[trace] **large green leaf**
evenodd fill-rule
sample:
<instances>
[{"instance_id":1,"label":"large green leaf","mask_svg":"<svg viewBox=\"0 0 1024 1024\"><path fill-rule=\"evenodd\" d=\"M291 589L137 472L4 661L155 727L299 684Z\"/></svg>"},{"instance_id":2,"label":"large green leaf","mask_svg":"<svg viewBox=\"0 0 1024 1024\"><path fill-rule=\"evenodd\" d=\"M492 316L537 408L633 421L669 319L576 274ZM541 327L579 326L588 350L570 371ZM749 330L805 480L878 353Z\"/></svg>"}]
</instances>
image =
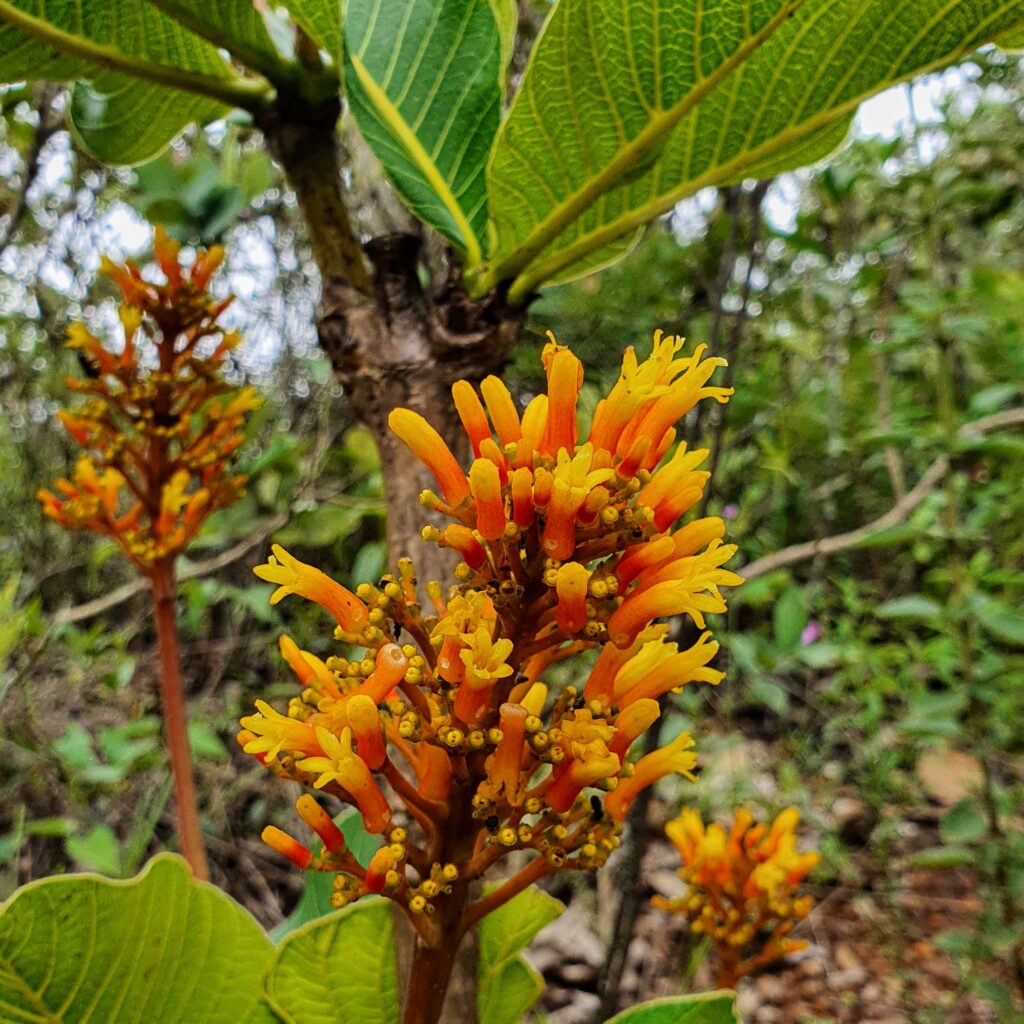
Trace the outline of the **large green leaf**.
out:
<instances>
[{"instance_id":1,"label":"large green leaf","mask_svg":"<svg viewBox=\"0 0 1024 1024\"><path fill-rule=\"evenodd\" d=\"M280 946L273 966L265 980L266 999L284 1024L398 1024L399 1007L394 938L394 908L390 902L380 899L362 901L291 933Z\"/></svg>"},{"instance_id":2,"label":"large green leaf","mask_svg":"<svg viewBox=\"0 0 1024 1024\"><path fill-rule=\"evenodd\" d=\"M0 910L0 1019L11 1024L267 1024L274 1020L261 1001L260 979L270 959L273 946L249 914L213 886L193 881L183 861L166 853L153 859L136 879L123 883L88 875L71 875L43 880L23 887Z\"/></svg>"},{"instance_id":3,"label":"large green leaf","mask_svg":"<svg viewBox=\"0 0 1024 1024\"><path fill-rule=\"evenodd\" d=\"M216 47L200 39L177 22L141 0L82 0L76 4L62 0L0 0L0 22L8 22L0 38L0 77L4 82L53 76L52 67L39 68L33 61L41 54L53 54L64 39L72 45L76 39L86 48L91 48L97 60L89 61L85 48L73 61L59 62L66 75L105 66L99 62L105 52L138 62L173 69L182 69L215 78L229 79L233 72ZM49 41L41 37L48 27L53 30ZM40 36L32 35L38 29Z\"/></svg>"},{"instance_id":4,"label":"large green leaf","mask_svg":"<svg viewBox=\"0 0 1024 1024\"><path fill-rule=\"evenodd\" d=\"M227 113L228 107L206 97L129 78L115 72L102 72L89 79L78 80L72 89L70 112L73 127L84 148L98 159L108 164L127 165L145 162L156 156L190 123L205 124Z\"/></svg>"},{"instance_id":5,"label":"large green leaf","mask_svg":"<svg viewBox=\"0 0 1024 1024\"><path fill-rule=\"evenodd\" d=\"M493 267L476 282L479 289L518 275L512 294L518 297L619 240L701 188L779 171L819 157L840 143L859 102L880 89L960 57L987 41L1024 25L1024 9L1018 0L652 0L559 0L535 46L523 83L498 137L488 172Z\"/></svg>"},{"instance_id":6,"label":"large green leaf","mask_svg":"<svg viewBox=\"0 0 1024 1024\"><path fill-rule=\"evenodd\" d=\"M735 1005L734 993L725 991L687 996L658 999L631 1008L609 1020L606 1024L740 1024Z\"/></svg>"},{"instance_id":7,"label":"large green leaf","mask_svg":"<svg viewBox=\"0 0 1024 1024\"><path fill-rule=\"evenodd\" d=\"M217 0L211 3L207 0L148 0L151 5L161 10L196 34L228 50L236 59L255 70L271 74L282 67L282 61L271 39L257 5L251 0Z\"/></svg>"},{"instance_id":8,"label":"large green leaf","mask_svg":"<svg viewBox=\"0 0 1024 1024\"><path fill-rule=\"evenodd\" d=\"M525 1013L543 991L543 981L540 975L521 955L539 931L562 913L565 907L557 900L535 887L530 887L483 919L478 932L477 1000L478 1019L487 1024L518 1024Z\"/></svg>"},{"instance_id":9,"label":"large green leaf","mask_svg":"<svg viewBox=\"0 0 1024 1024\"><path fill-rule=\"evenodd\" d=\"M59 0L0 0L0 81L79 78L71 108L72 120L86 146L99 158L112 163L132 163L153 157L189 123L204 123L222 115L234 104L255 102L267 83L239 77L215 46L142 0L113 0L70 3ZM211 24L228 23L225 5L218 5ZM252 25L249 34L255 41L257 29Z\"/></svg>"},{"instance_id":10,"label":"large green leaf","mask_svg":"<svg viewBox=\"0 0 1024 1024\"><path fill-rule=\"evenodd\" d=\"M377 0L348 0L344 20L345 86L352 112L365 139L406 202L420 218L436 228L464 253L468 269L481 262L487 218L485 168L500 116L501 42L489 0L409 0L399 8L388 9Z\"/></svg>"}]
</instances>

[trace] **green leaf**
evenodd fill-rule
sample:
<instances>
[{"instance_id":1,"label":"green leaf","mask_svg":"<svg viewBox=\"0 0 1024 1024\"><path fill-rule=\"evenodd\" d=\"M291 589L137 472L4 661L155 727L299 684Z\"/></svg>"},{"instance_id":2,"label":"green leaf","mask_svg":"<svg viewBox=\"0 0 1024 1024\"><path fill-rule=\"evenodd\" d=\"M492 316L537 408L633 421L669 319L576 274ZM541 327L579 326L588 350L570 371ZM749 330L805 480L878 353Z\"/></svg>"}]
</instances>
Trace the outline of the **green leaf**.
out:
<instances>
[{"instance_id":1,"label":"green leaf","mask_svg":"<svg viewBox=\"0 0 1024 1024\"><path fill-rule=\"evenodd\" d=\"M410 0L398 11L382 17L379 0L348 0L344 25L346 93L358 127L406 203L423 220L432 225L465 254L467 270L476 266L482 258L487 220L485 166L499 122L501 104L499 31L489 0Z\"/></svg>"},{"instance_id":2,"label":"green leaf","mask_svg":"<svg viewBox=\"0 0 1024 1024\"><path fill-rule=\"evenodd\" d=\"M305 885L300 899L290 915L270 931L271 938L276 942L310 922L323 917L333 912L331 901L334 877L332 873L310 870L305 872ZM367 867L372 856L380 845L380 838L367 832L361 815L353 808L335 818L344 837L348 849L363 867ZM321 848L319 842L315 848L317 853Z\"/></svg>"},{"instance_id":3,"label":"green leaf","mask_svg":"<svg viewBox=\"0 0 1024 1024\"><path fill-rule=\"evenodd\" d=\"M627 0L615 5L589 0L559 0L535 45L523 82L498 137L488 173L493 266L473 284L476 291L515 277L511 296L517 298L624 237L700 189L776 172L819 158L840 143L858 103L879 90L963 56L981 44L1024 24L1024 15L1017 0L739 0L711 5L694 0Z\"/></svg>"},{"instance_id":4,"label":"green leaf","mask_svg":"<svg viewBox=\"0 0 1024 1024\"><path fill-rule=\"evenodd\" d=\"M394 937L394 910L388 901L375 899L360 902L310 924L290 934L280 946L271 969L265 980L266 997L274 1011L285 1024L398 1024L398 991Z\"/></svg>"},{"instance_id":5,"label":"green leaf","mask_svg":"<svg viewBox=\"0 0 1024 1024\"><path fill-rule=\"evenodd\" d=\"M989 823L983 808L977 800L966 797L953 806L941 819L940 830L944 841L954 844L974 843L985 837L989 829Z\"/></svg>"},{"instance_id":6,"label":"green leaf","mask_svg":"<svg viewBox=\"0 0 1024 1024\"><path fill-rule=\"evenodd\" d=\"M518 11L517 0L489 0L498 30L500 43L500 85L503 93L506 86L508 71L513 58L518 20Z\"/></svg>"},{"instance_id":7,"label":"green leaf","mask_svg":"<svg viewBox=\"0 0 1024 1024\"><path fill-rule=\"evenodd\" d=\"M298 902L288 917L283 920L271 930L270 937L275 943L304 926L333 912L333 907L331 903L334 875L326 872L307 870L305 874L304 888Z\"/></svg>"},{"instance_id":8,"label":"green leaf","mask_svg":"<svg viewBox=\"0 0 1024 1024\"><path fill-rule=\"evenodd\" d=\"M764 704L779 716L785 715L789 707L789 695L787 691L781 684L764 677L751 679L746 689L750 697Z\"/></svg>"},{"instance_id":9,"label":"green leaf","mask_svg":"<svg viewBox=\"0 0 1024 1024\"><path fill-rule=\"evenodd\" d=\"M1024 51L1024 26L998 38L998 43L999 47L1007 51Z\"/></svg>"},{"instance_id":10,"label":"green leaf","mask_svg":"<svg viewBox=\"0 0 1024 1024\"><path fill-rule=\"evenodd\" d=\"M909 858L910 864L915 867L937 870L947 870L958 867L977 864L977 852L964 847L950 846L941 846L918 851Z\"/></svg>"},{"instance_id":11,"label":"green leaf","mask_svg":"<svg viewBox=\"0 0 1024 1024\"><path fill-rule=\"evenodd\" d=\"M204 758L220 761L228 760L228 751L221 737L207 724L200 721L190 721L187 730L189 744L193 757L197 759Z\"/></svg>"},{"instance_id":12,"label":"green leaf","mask_svg":"<svg viewBox=\"0 0 1024 1024\"><path fill-rule=\"evenodd\" d=\"M802 633L808 622L808 615L805 606L804 594L801 588L793 587L782 594L775 604L773 610L773 629L775 644L780 651L787 652L796 648L800 641Z\"/></svg>"},{"instance_id":13,"label":"green leaf","mask_svg":"<svg viewBox=\"0 0 1024 1024\"><path fill-rule=\"evenodd\" d=\"M610 1019L606 1024L740 1024L735 1005L735 994L729 991L717 992L653 1000L631 1008Z\"/></svg>"},{"instance_id":14,"label":"green leaf","mask_svg":"<svg viewBox=\"0 0 1024 1024\"><path fill-rule=\"evenodd\" d=\"M877 617L892 619L917 619L926 620L938 618L942 613L942 608L938 603L931 599L921 595L908 595L885 602L877 607L876 612Z\"/></svg>"},{"instance_id":15,"label":"green leaf","mask_svg":"<svg viewBox=\"0 0 1024 1024\"><path fill-rule=\"evenodd\" d=\"M342 41L341 29L342 23L341 0L281 0L282 4L296 22L314 41L323 50L339 65L341 61Z\"/></svg>"},{"instance_id":16,"label":"green leaf","mask_svg":"<svg viewBox=\"0 0 1024 1024\"><path fill-rule=\"evenodd\" d=\"M478 1019L489 1024L518 1024L524 1014L543 991L543 981L540 975L520 954L541 930L564 911L564 906L557 900L535 887L530 887L483 919L478 931L477 997Z\"/></svg>"},{"instance_id":17,"label":"green leaf","mask_svg":"<svg viewBox=\"0 0 1024 1024\"><path fill-rule=\"evenodd\" d=\"M112 163L134 163L153 157L190 123L205 123L223 115L233 104L248 105L269 88L265 82L240 78L216 47L142 0L114 0L73 4L47 0L0 0L0 80L5 82L43 78L52 80L78 78L71 104L72 121L86 148L99 158Z\"/></svg>"},{"instance_id":18,"label":"green leaf","mask_svg":"<svg viewBox=\"0 0 1024 1024\"><path fill-rule=\"evenodd\" d=\"M229 51L240 62L253 69L265 73L272 73L282 68L282 61L271 39L257 5L250 0L218 0L214 3L204 0L149 0L150 4L162 11L197 35Z\"/></svg>"},{"instance_id":19,"label":"green leaf","mask_svg":"<svg viewBox=\"0 0 1024 1024\"><path fill-rule=\"evenodd\" d=\"M183 860L164 853L153 859L138 877L128 882L112 882L95 876L71 875L47 879L24 886L0 910L0 1020L68 1024L115 1021L119 1024L272 1024L272 1018L260 1000L260 981L271 954L271 943L248 913L213 886L193 881Z\"/></svg>"},{"instance_id":20,"label":"green leaf","mask_svg":"<svg viewBox=\"0 0 1024 1024\"><path fill-rule=\"evenodd\" d=\"M112 829L106 825L98 825L83 836L68 837L65 844L68 854L85 869L98 871L102 874L114 877L121 877L123 872L120 846Z\"/></svg>"},{"instance_id":21,"label":"green leaf","mask_svg":"<svg viewBox=\"0 0 1024 1024\"><path fill-rule=\"evenodd\" d=\"M1024 646L1024 614L1004 604L993 601L987 604L978 617L981 625L992 637L1004 643L1016 646Z\"/></svg>"}]
</instances>

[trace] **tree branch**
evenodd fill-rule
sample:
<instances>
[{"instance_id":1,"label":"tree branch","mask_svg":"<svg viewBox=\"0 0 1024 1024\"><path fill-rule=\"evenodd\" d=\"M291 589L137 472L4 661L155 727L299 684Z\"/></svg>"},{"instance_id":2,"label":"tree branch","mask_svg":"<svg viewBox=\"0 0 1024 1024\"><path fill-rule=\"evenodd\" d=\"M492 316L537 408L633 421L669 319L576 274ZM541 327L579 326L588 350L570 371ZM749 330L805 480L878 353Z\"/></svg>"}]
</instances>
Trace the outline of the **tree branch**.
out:
<instances>
[{"instance_id":1,"label":"tree branch","mask_svg":"<svg viewBox=\"0 0 1024 1024\"><path fill-rule=\"evenodd\" d=\"M27 13L7 0L0 0L0 18L40 42L60 52L106 69L122 73L134 78L173 88L208 96L225 104L255 112L265 105L274 90L265 79L250 79L234 74L221 78L156 63L146 59L127 54L115 47L72 34L43 19Z\"/></svg>"},{"instance_id":2,"label":"tree branch","mask_svg":"<svg viewBox=\"0 0 1024 1024\"><path fill-rule=\"evenodd\" d=\"M879 531L903 524L943 479L950 469L950 458L944 454L934 461L914 487L886 513L872 521L852 531L787 547L755 561L739 570L746 580L765 575L777 569L820 556L828 556L854 547ZM997 413L965 425L958 432L958 437L965 438L982 435L1005 427L1024 425L1024 408L1015 408Z\"/></svg>"},{"instance_id":3,"label":"tree branch","mask_svg":"<svg viewBox=\"0 0 1024 1024\"><path fill-rule=\"evenodd\" d=\"M179 582L212 574L240 559L264 543L269 536L288 522L291 513L276 515L264 525L263 529L220 554L209 559L184 565L178 575ZM140 577L98 598L56 612L51 619L52 626L72 624L104 613L148 589L148 581Z\"/></svg>"}]
</instances>

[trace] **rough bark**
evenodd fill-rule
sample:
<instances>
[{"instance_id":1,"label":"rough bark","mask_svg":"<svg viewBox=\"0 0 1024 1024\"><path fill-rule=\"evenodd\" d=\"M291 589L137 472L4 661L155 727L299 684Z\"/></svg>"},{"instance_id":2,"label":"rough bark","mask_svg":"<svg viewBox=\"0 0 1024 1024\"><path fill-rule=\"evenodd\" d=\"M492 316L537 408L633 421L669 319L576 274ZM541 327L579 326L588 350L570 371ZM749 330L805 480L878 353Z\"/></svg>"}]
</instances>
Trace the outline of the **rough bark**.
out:
<instances>
[{"instance_id":1,"label":"rough bark","mask_svg":"<svg viewBox=\"0 0 1024 1024\"><path fill-rule=\"evenodd\" d=\"M413 235L395 234L373 239L362 246L354 235L344 201L335 127L339 108L334 100L316 109L284 98L259 122L297 197L321 277L322 291L317 323L320 345L332 363L355 414L376 440L384 469L387 503L390 562L406 554L415 557L420 579L445 578L452 565L445 552L422 543L419 532L430 517L417 501L421 490L437 487L432 477L387 428L387 414L398 405L413 409L430 421L455 451L462 447L462 433L449 396L452 383L460 377L475 381L501 369L522 326L524 312L510 308L502 294L496 292L476 302L465 296L454 273L434 292L423 287L420 278L420 240Z\"/></svg>"}]
</instances>

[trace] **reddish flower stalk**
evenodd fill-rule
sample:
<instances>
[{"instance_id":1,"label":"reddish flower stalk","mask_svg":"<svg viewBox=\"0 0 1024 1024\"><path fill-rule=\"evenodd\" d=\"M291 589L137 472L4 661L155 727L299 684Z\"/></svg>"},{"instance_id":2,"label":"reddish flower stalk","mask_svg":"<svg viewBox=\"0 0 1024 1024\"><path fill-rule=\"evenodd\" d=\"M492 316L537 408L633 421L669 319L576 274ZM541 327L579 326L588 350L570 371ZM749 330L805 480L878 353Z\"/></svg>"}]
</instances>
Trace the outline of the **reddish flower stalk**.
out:
<instances>
[{"instance_id":1,"label":"reddish flower stalk","mask_svg":"<svg viewBox=\"0 0 1024 1024\"><path fill-rule=\"evenodd\" d=\"M149 283L131 261L119 266L105 260L102 268L119 286L124 299L120 311L124 342L119 350L109 349L80 323L69 328L69 347L77 349L86 378L69 380L69 386L88 399L78 410L59 414L71 437L84 449L71 478L57 481L56 492L39 491L44 513L67 529L87 529L111 537L150 585L159 650L161 700L173 778L182 851L198 878L208 878L189 747L175 608L175 562L210 513L230 505L239 497L245 478L228 472L231 455L242 441L245 416L260 403L251 388L234 393L222 376L223 363L241 338L219 326L218 318L231 300L216 300L207 290L208 281L224 256L219 247L198 254L190 267L180 264L177 247L158 227L153 248L165 283ZM155 368L145 349L155 347Z\"/></svg>"},{"instance_id":2,"label":"reddish flower stalk","mask_svg":"<svg viewBox=\"0 0 1024 1024\"><path fill-rule=\"evenodd\" d=\"M628 750L659 715L658 697L691 682L718 683L722 674L708 666L718 649L706 633L687 651L667 641L666 615L687 614L703 628L705 613L726 610L720 588L741 582L723 566L735 549L722 543L722 520L704 518L672 533L674 522L700 500L708 474L697 469L707 452L690 453L676 444L673 423L704 397L724 402L731 392L706 384L721 360L679 355L682 343L656 334L652 355L642 362L628 349L619 381L596 410L589 438L580 440L576 414L583 367L571 351L552 342L542 353L549 387L520 413L503 382L489 376L478 391L462 380L452 394L475 456L466 472L427 421L410 410L393 410L391 428L434 473L441 493L423 492L420 502L454 520L444 531L426 527L423 538L459 552L453 587L418 582L409 558L377 584L360 584L355 594L277 546L257 575L277 585L272 604L293 593L319 604L333 617L346 654L323 661L286 639L281 650L303 687L284 715L257 701L258 713L242 719L241 745L275 772L360 809L368 831L384 838L365 872L338 848L318 855L274 830L264 837L295 864L335 873L333 903L340 907L368 893L384 894L405 910L417 934L403 1024L434 1024L441 1012L459 940L487 914L545 875L565 869L598 870L618 844L623 820L639 791L672 773L691 777L697 759L687 734L633 763ZM512 852L523 861L504 883L481 897L478 883ZM595 655L568 686L562 664L589 651Z\"/></svg>"}]
</instances>

